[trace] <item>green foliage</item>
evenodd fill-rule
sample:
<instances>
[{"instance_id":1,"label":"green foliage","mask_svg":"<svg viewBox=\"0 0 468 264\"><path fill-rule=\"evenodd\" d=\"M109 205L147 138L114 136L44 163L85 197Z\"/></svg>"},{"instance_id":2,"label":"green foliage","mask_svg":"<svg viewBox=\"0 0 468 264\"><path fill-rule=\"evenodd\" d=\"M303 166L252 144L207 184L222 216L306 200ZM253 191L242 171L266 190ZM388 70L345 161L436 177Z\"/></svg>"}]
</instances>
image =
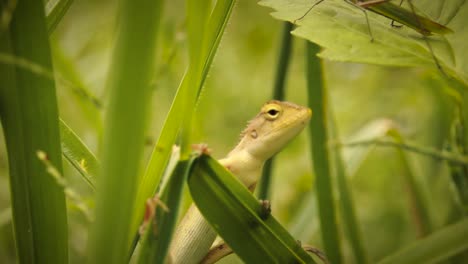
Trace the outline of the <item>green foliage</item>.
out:
<instances>
[{"instance_id":1,"label":"green foliage","mask_svg":"<svg viewBox=\"0 0 468 264\"><path fill-rule=\"evenodd\" d=\"M202 155L195 159L188 180L189 187L197 206L204 216L224 239L244 261L259 263L260 262L271 263L275 262L286 263L314 263L311 257L303 250L298 242L271 216L268 208L263 205L231 174L221 165L213 159L206 155Z\"/></svg>"},{"instance_id":2,"label":"green foliage","mask_svg":"<svg viewBox=\"0 0 468 264\"><path fill-rule=\"evenodd\" d=\"M146 208L146 210L154 210L154 215L149 218L144 220L147 224L147 229L140 243L140 250L138 259L139 263L165 263L167 253L178 216L178 210L181 198L182 188L187 178L187 174L192 163L192 159L188 161L179 161L176 165L170 176L169 181L155 198L155 208Z\"/></svg>"},{"instance_id":3,"label":"green foliage","mask_svg":"<svg viewBox=\"0 0 468 264\"><path fill-rule=\"evenodd\" d=\"M412 244L391 256L387 257L378 263L380 264L401 263L431 263L443 260L458 253L468 249L468 220L464 219L454 224L445 227L437 231L425 238Z\"/></svg>"},{"instance_id":4,"label":"green foliage","mask_svg":"<svg viewBox=\"0 0 468 264\"><path fill-rule=\"evenodd\" d=\"M150 160L147 166L140 185L136 201L137 211L133 218L132 229L136 231L137 227L140 223L142 218L144 201L153 194L161 178L166 165L169 159L170 151L181 129L183 132L181 145L182 147L181 159L185 161L188 157L191 142L190 137L193 110L196 104L216 51L235 2L231 0L222 0L217 2L212 13L209 17L200 17L195 14L195 10L189 9L187 16L195 20L199 19L204 21L192 21L188 24L198 24L198 27L191 27L189 30L194 39L192 39L191 62L181 82L168 114L157 143L154 147ZM202 39L200 32L204 32L206 29L206 34ZM207 43L201 46L197 45L201 43ZM195 49L193 45L198 46L199 49Z\"/></svg>"},{"instance_id":5,"label":"green foliage","mask_svg":"<svg viewBox=\"0 0 468 264\"><path fill-rule=\"evenodd\" d=\"M16 244L17 260L22 263L68 263L68 247L67 218L65 204L65 197L62 189L48 173L36 155L36 151L42 151L47 154L47 159L61 172L62 166L56 94L54 82L46 75L40 75L27 69L18 67L14 64L0 63L0 116L7 146L10 177L10 185L14 232ZM10 58L20 58L24 61L29 61L51 73L52 69L46 24L42 1L19 1L16 6L12 15L11 23L5 31L0 31L0 53ZM7 1L0 1L0 5L2 9L8 5ZM9 14L2 12L2 17Z\"/></svg>"},{"instance_id":6,"label":"green foliage","mask_svg":"<svg viewBox=\"0 0 468 264\"><path fill-rule=\"evenodd\" d=\"M302 45L279 47L283 59L275 60L275 41L281 25L269 16L270 10L256 5L255 1L188 1L182 12L182 0L167 2L164 11L142 6L143 1L122 1L118 14L113 1L46 1L46 21L39 2L0 0L0 112L6 147L0 142L0 263L14 262L15 240L19 262L76 263L106 261L127 262L130 256L140 263L167 261L167 249L179 216L189 202L183 188L190 167L189 186L195 201L240 257L247 260L287 258L311 261L295 241L325 249L332 263L420 263L448 260L452 263L465 263L467 258L466 188L467 172L466 124L468 120L465 86L468 82L465 20L467 9L462 0L439 1L413 0L418 14L449 27L455 32L441 36L435 34L427 38L445 72L456 80L442 80L425 39L413 28L392 28L388 18L368 11L374 42L369 34L363 11L340 0L327 0L312 9L306 17L296 21L314 2L307 0L264 0L262 4L275 8L275 18L295 22L294 36L311 40L323 47L319 52L320 62L316 59L317 45L312 51ZM313 137L302 135L277 157L268 186L272 215L260 213L259 202L210 157L196 157L194 167L189 158L191 143L208 142L215 156L222 157L233 147L246 121L254 116L260 105L271 98L271 86L288 88L274 91L274 95L301 104L307 104L305 75L309 80ZM142 239L136 235L145 211L144 204L152 196L154 214ZM89 216L75 210L97 209L94 233L88 240ZM282 38L292 44L290 24L283 28ZM357 62L398 67L388 68L333 61ZM65 161L63 172L58 149L60 140ZM312 143L314 164L311 170L308 143ZM321 66L321 72L303 66L304 57L311 66ZM45 151L48 159L35 157L38 150ZM173 149L174 142L182 145L182 155ZM51 33L52 54L47 44L47 32ZM152 103L156 106L150 118L147 111ZM287 55L290 59L289 71L285 69ZM63 191L68 201L68 213L65 207ZM232 255L219 263L234 261ZM398 66L420 66L416 70ZM103 110L107 121L102 125ZM55 99L54 78L58 95ZM216 205L224 210L211 210ZM58 102L61 120L57 116Z\"/></svg>"},{"instance_id":7,"label":"green foliage","mask_svg":"<svg viewBox=\"0 0 468 264\"><path fill-rule=\"evenodd\" d=\"M67 126L63 120L60 120L60 129L62 154L73 167L77 170L92 189L95 189L96 176L98 175L99 165L98 161L94 155L74 132Z\"/></svg>"},{"instance_id":8,"label":"green foliage","mask_svg":"<svg viewBox=\"0 0 468 264\"><path fill-rule=\"evenodd\" d=\"M133 213L139 178L140 167L144 143L144 133L146 117L150 108L151 88L150 84L155 66L154 56L159 23L162 13L162 1L145 0L139 1L124 1L119 1L119 13L120 23L108 78L109 98L104 129L101 160L102 166L98 183L96 196L95 221L90 231L90 237L88 247L88 263L123 263L128 257L128 241L134 234L131 228L131 217Z\"/></svg>"},{"instance_id":9,"label":"green foliage","mask_svg":"<svg viewBox=\"0 0 468 264\"><path fill-rule=\"evenodd\" d=\"M310 136L313 167L317 176L316 179L316 188L322 237L324 244L325 252L332 263L341 263L342 259L341 252L341 243L338 234L338 230L337 219L332 187L333 181L331 169L330 156L328 145L329 138L328 119L330 115L328 107L328 94L323 79L322 61L314 55L320 50L319 46L310 42L306 42L306 49L307 54L306 61L306 65L307 69L306 74L308 93L309 107L313 107L314 111L314 117L311 121L309 136Z\"/></svg>"},{"instance_id":10,"label":"green foliage","mask_svg":"<svg viewBox=\"0 0 468 264\"><path fill-rule=\"evenodd\" d=\"M400 28L393 28L389 26L391 20L368 11L369 21L374 39L372 42L367 27L365 17L361 9L351 5L342 0L327 0L317 6L303 19L298 20L308 9L313 4L308 0L263 0L261 4L275 9L273 16L278 19L295 22L300 26L292 32L296 36L307 39L325 48L318 56L331 60L367 63L390 66L422 66L431 68L435 67L434 61L427 45L422 36L411 28L404 27ZM468 12L468 7L458 0L450 1L417 1L412 1L418 10L453 30L455 33L442 36L427 37L440 63L449 74L466 85L468 84L468 70L465 53L465 45L468 35L468 31L465 25L465 18Z\"/></svg>"}]
</instances>

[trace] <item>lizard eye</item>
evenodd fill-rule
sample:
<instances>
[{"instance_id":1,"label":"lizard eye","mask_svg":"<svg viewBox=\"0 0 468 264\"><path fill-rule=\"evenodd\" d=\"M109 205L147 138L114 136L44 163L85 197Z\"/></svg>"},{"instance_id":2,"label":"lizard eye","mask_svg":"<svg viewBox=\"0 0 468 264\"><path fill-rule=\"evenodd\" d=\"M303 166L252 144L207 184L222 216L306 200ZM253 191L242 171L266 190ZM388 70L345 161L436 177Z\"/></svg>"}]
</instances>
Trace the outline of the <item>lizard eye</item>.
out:
<instances>
[{"instance_id":1,"label":"lizard eye","mask_svg":"<svg viewBox=\"0 0 468 264\"><path fill-rule=\"evenodd\" d=\"M268 114L271 116L276 116L279 112L279 111L275 109L272 109L268 111Z\"/></svg>"},{"instance_id":2,"label":"lizard eye","mask_svg":"<svg viewBox=\"0 0 468 264\"><path fill-rule=\"evenodd\" d=\"M267 120L274 120L279 117L279 116L281 112L281 108L279 106L275 105L271 105L265 112L265 116Z\"/></svg>"}]
</instances>

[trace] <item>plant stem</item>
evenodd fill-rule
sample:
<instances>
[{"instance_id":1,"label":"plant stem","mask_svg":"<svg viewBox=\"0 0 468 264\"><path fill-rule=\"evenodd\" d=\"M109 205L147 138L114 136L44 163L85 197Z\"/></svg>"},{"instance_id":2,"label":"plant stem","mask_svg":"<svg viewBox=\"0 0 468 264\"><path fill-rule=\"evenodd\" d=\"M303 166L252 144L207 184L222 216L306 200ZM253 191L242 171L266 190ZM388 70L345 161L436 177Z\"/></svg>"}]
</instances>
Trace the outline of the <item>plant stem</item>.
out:
<instances>
[{"instance_id":1,"label":"plant stem","mask_svg":"<svg viewBox=\"0 0 468 264\"><path fill-rule=\"evenodd\" d=\"M319 215L323 242L326 254L331 263L342 263L340 242L332 186L332 177L330 169L329 151L328 144L328 110L327 91L323 80L321 60L315 55L321 50L319 46L311 42L307 42L306 50L307 54L306 59L306 75L307 81L309 106L314 110L314 116L311 120L310 131L310 135L312 158L316 181L315 183L318 200Z\"/></svg>"},{"instance_id":2,"label":"plant stem","mask_svg":"<svg viewBox=\"0 0 468 264\"><path fill-rule=\"evenodd\" d=\"M273 99L280 100L284 100L284 94L285 82L289 66L290 58L291 57L292 41L291 31L293 28L293 24L288 22L284 22L282 31L280 47L278 57L278 62L276 70L275 81L273 89ZM258 194L259 199L268 199L269 195L269 187L271 183L271 177L274 158L271 158L265 162L262 174Z\"/></svg>"}]
</instances>

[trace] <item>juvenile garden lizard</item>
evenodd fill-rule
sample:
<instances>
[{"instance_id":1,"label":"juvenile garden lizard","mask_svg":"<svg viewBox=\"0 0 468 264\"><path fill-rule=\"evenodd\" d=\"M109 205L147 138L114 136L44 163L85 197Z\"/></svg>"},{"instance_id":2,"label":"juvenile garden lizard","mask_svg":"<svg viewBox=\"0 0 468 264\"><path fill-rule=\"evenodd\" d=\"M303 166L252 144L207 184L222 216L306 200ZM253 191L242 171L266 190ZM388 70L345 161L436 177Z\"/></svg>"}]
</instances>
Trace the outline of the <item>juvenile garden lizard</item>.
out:
<instances>
[{"instance_id":1,"label":"juvenile garden lizard","mask_svg":"<svg viewBox=\"0 0 468 264\"><path fill-rule=\"evenodd\" d=\"M261 174L262 169L264 162L278 152L304 128L308 122L312 113L310 109L292 103L273 100L263 105L259 114L249 122L247 128L242 132L240 141L236 147L224 158L218 161L229 170L251 191L253 191ZM216 237L216 233L198 210L193 203L177 227L170 249L170 257L173 264L186 263L199 263L208 252Z\"/></svg>"}]
</instances>

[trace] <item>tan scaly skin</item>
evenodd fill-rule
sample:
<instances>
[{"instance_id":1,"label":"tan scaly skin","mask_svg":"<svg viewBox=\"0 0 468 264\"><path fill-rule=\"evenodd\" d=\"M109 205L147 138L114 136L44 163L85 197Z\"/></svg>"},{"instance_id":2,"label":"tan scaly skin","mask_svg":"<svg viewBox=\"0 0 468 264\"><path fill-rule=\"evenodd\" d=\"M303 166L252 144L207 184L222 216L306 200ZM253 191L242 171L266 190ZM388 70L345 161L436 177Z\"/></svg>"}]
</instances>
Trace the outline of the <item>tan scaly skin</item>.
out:
<instances>
[{"instance_id":1,"label":"tan scaly skin","mask_svg":"<svg viewBox=\"0 0 468 264\"><path fill-rule=\"evenodd\" d=\"M278 152L290 141L301 132L308 122L312 113L310 109L292 103L273 100L263 105L259 114L249 122L247 127L241 134L241 139L237 146L224 158L218 161L228 169L247 187L253 191L261 174L264 162ZM177 264L199 263L208 252L216 237L216 233L205 220L193 203L177 227L170 249L170 257L172 263Z\"/></svg>"}]
</instances>

